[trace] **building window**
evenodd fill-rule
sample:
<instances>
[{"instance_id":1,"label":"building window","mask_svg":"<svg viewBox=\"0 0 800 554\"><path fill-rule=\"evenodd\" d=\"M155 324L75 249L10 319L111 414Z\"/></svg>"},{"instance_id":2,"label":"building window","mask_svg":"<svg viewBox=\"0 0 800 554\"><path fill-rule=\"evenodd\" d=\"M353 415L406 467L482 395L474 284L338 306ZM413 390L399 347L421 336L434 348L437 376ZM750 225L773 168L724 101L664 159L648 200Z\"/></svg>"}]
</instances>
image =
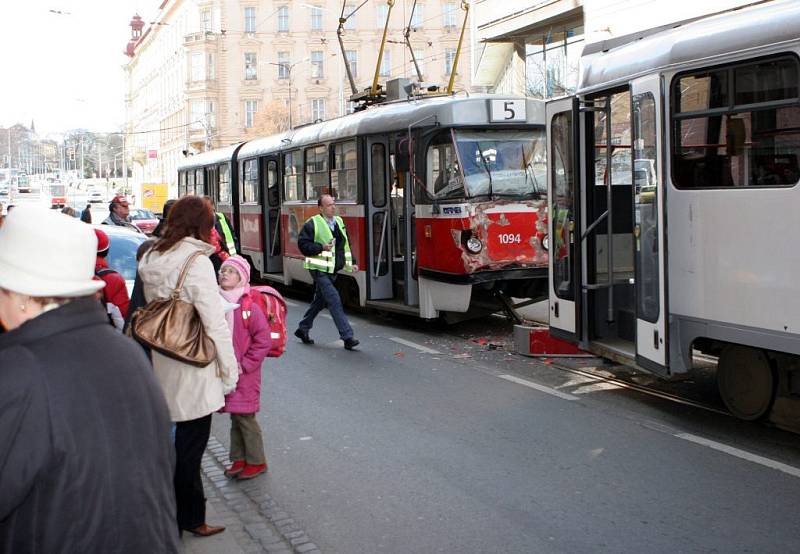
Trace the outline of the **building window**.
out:
<instances>
[{"instance_id":1,"label":"building window","mask_svg":"<svg viewBox=\"0 0 800 554\"><path fill-rule=\"evenodd\" d=\"M257 60L256 53L249 52L251 53L245 53L245 80L257 80Z\"/></svg>"},{"instance_id":2,"label":"building window","mask_svg":"<svg viewBox=\"0 0 800 554\"><path fill-rule=\"evenodd\" d=\"M380 71L380 76L387 77L391 75L391 51L387 50L383 51L383 56L381 60Z\"/></svg>"},{"instance_id":3,"label":"building window","mask_svg":"<svg viewBox=\"0 0 800 554\"><path fill-rule=\"evenodd\" d=\"M202 81L205 77L204 58L204 54L201 52L193 52L191 55L191 82L197 82Z\"/></svg>"},{"instance_id":4,"label":"building window","mask_svg":"<svg viewBox=\"0 0 800 554\"><path fill-rule=\"evenodd\" d=\"M282 6L278 8L278 32L289 32L289 10L288 6Z\"/></svg>"},{"instance_id":5,"label":"building window","mask_svg":"<svg viewBox=\"0 0 800 554\"><path fill-rule=\"evenodd\" d=\"M244 10L244 25L246 33L256 33L256 7L246 7Z\"/></svg>"},{"instance_id":6,"label":"building window","mask_svg":"<svg viewBox=\"0 0 800 554\"><path fill-rule=\"evenodd\" d=\"M312 99L312 121L321 121L325 119L325 99L323 98Z\"/></svg>"},{"instance_id":7,"label":"building window","mask_svg":"<svg viewBox=\"0 0 800 554\"><path fill-rule=\"evenodd\" d=\"M451 28L456 26L457 7L455 2L447 2L444 7L443 20L443 26L447 28L449 27Z\"/></svg>"},{"instance_id":8,"label":"building window","mask_svg":"<svg viewBox=\"0 0 800 554\"><path fill-rule=\"evenodd\" d=\"M215 62L213 53L208 53L207 56L206 73L207 79L211 80L215 79Z\"/></svg>"},{"instance_id":9,"label":"building window","mask_svg":"<svg viewBox=\"0 0 800 554\"><path fill-rule=\"evenodd\" d=\"M358 58L357 51L353 50L348 50L344 53L346 54L346 58L348 62L351 73L354 78L357 78L358 74Z\"/></svg>"},{"instance_id":10,"label":"building window","mask_svg":"<svg viewBox=\"0 0 800 554\"><path fill-rule=\"evenodd\" d=\"M208 128L212 128L216 127L216 121L214 107L214 102L211 100L206 100L205 111L204 117Z\"/></svg>"},{"instance_id":11,"label":"building window","mask_svg":"<svg viewBox=\"0 0 800 554\"><path fill-rule=\"evenodd\" d=\"M445 74L449 76L452 71L453 65L455 59L456 49L445 49Z\"/></svg>"},{"instance_id":12,"label":"building window","mask_svg":"<svg viewBox=\"0 0 800 554\"><path fill-rule=\"evenodd\" d=\"M289 79L290 70L289 59L289 51L282 51L278 53L278 79Z\"/></svg>"},{"instance_id":13,"label":"building window","mask_svg":"<svg viewBox=\"0 0 800 554\"><path fill-rule=\"evenodd\" d=\"M579 60L584 43L583 26L550 33L545 36L530 37L526 42L526 94L534 98L545 99L574 93L577 88Z\"/></svg>"},{"instance_id":14,"label":"building window","mask_svg":"<svg viewBox=\"0 0 800 554\"><path fill-rule=\"evenodd\" d=\"M203 32L208 32L212 31L212 13L210 9L203 9L201 12L201 28Z\"/></svg>"},{"instance_id":15,"label":"building window","mask_svg":"<svg viewBox=\"0 0 800 554\"><path fill-rule=\"evenodd\" d=\"M388 11L388 5L384 4L379 4L377 7L377 14L376 25L378 29L383 30L386 24L387 17L389 12Z\"/></svg>"},{"instance_id":16,"label":"building window","mask_svg":"<svg viewBox=\"0 0 800 554\"><path fill-rule=\"evenodd\" d=\"M355 9L355 6L351 4L346 4L344 12L347 19L344 25L344 29L349 30L355 30L356 26L356 15L352 13Z\"/></svg>"},{"instance_id":17,"label":"building window","mask_svg":"<svg viewBox=\"0 0 800 554\"><path fill-rule=\"evenodd\" d=\"M199 100L190 100L190 129L195 130L201 130L204 128L205 116L205 101L201 99Z\"/></svg>"},{"instance_id":18,"label":"building window","mask_svg":"<svg viewBox=\"0 0 800 554\"><path fill-rule=\"evenodd\" d=\"M258 109L258 100L245 100L245 128L252 128L254 124L255 115Z\"/></svg>"},{"instance_id":19,"label":"building window","mask_svg":"<svg viewBox=\"0 0 800 554\"><path fill-rule=\"evenodd\" d=\"M311 31L322 31L323 23L322 25L323 17L322 8L317 6L310 6L311 16Z\"/></svg>"},{"instance_id":20,"label":"building window","mask_svg":"<svg viewBox=\"0 0 800 554\"><path fill-rule=\"evenodd\" d=\"M320 79L324 77L323 55L323 51L312 51L310 56L311 62L311 77L314 79Z\"/></svg>"},{"instance_id":21,"label":"building window","mask_svg":"<svg viewBox=\"0 0 800 554\"><path fill-rule=\"evenodd\" d=\"M422 28L423 24L424 16L424 5L418 4L414 7L414 11L411 20L411 25L412 29L418 29Z\"/></svg>"}]
</instances>

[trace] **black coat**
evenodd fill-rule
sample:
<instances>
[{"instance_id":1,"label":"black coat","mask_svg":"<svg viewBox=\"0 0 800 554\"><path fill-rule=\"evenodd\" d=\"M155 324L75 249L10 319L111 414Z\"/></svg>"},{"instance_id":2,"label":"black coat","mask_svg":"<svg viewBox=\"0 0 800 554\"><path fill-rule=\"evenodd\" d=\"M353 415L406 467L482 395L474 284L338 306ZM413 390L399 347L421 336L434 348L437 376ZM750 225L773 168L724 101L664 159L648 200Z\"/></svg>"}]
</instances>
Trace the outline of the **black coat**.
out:
<instances>
[{"instance_id":1,"label":"black coat","mask_svg":"<svg viewBox=\"0 0 800 554\"><path fill-rule=\"evenodd\" d=\"M85 297L43 314L0 337L0 527L0 552L28 553L75 552L132 553L179 551L173 482L174 450L166 401L142 349L112 328L98 301Z\"/></svg>"}]
</instances>

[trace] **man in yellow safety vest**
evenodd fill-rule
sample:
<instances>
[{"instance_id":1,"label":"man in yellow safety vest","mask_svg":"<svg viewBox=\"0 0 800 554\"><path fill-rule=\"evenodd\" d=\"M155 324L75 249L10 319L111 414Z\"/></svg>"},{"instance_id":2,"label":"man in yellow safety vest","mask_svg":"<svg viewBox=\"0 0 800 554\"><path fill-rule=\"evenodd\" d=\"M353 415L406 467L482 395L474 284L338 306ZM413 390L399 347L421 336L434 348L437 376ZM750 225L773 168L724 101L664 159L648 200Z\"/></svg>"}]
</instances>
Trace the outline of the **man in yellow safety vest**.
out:
<instances>
[{"instance_id":1,"label":"man in yellow safety vest","mask_svg":"<svg viewBox=\"0 0 800 554\"><path fill-rule=\"evenodd\" d=\"M346 228L341 217L335 215L336 209L334 198L328 194L323 194L318 198L319 213L306 221L298 237L298 247L305 257L304 267L309 270L315 284L314 298L294 334L305 344L314 344L309 335L314 319L323 308L327 306L347 350L352 350L359 344L348 321L338 292L334 285L338 271L357 272L358 268L353 259Z\"/></svg>"}]
</instances>

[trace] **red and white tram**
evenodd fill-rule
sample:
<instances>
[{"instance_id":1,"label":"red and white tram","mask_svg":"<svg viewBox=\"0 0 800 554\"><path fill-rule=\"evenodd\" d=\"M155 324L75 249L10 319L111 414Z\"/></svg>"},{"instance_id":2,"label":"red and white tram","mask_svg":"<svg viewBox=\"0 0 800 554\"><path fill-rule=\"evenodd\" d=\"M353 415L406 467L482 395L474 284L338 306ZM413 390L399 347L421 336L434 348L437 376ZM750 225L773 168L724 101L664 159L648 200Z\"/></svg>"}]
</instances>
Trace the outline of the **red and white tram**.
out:
<instances>
[{"instance_id":1,"label":"red and white tram","mask_svg":"<svg viewBox=\"0 0 800 554\"><path fill-rule=\"evenodd\" d=\"M546 153L543 103L518 97L475 96L434 98L388 102L350 115L190 157L179 166L179 194L207 194L216 200L218 208L229 216L240 238L242 251L262 278L290 284L294 281L311 282L296 241L304 221L317 212L318 195L332 193L347 227L359 272L340 277L342 289L352 302L389 311L412 313L424 318L485 313L509 307L509 298L543 298L547 293Z\"/></svg>"}]
</instances>

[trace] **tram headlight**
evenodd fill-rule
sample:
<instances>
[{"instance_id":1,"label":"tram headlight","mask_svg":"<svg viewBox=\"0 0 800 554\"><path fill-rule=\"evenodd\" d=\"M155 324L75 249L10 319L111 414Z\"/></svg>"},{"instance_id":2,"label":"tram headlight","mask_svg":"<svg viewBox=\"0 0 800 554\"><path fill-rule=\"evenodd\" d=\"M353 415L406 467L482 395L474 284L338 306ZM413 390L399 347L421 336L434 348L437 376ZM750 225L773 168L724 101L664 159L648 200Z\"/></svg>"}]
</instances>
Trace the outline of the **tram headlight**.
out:
<instances>
[{"instance_id":1,"label":"tram headlight","mask_svg":"<svg viewBox=\"0 0 800 554\"><path fill-rule=\"evenodd\" d=\"M469 238L466 242L466 247L468 251L474 254L480 253L483 247L482 242L477 238L473 236Z\"/></svg>"},{"instance_id":2,"label":"tram headlight","mask_svg":"<svg viewBox=\"0 0 800 554\"><path fill-rule=\"evenodd\" d=\"M544 235L541 240L542 245L545 250L549 250L549 235Z\"/></svg>"}]
</instances>

